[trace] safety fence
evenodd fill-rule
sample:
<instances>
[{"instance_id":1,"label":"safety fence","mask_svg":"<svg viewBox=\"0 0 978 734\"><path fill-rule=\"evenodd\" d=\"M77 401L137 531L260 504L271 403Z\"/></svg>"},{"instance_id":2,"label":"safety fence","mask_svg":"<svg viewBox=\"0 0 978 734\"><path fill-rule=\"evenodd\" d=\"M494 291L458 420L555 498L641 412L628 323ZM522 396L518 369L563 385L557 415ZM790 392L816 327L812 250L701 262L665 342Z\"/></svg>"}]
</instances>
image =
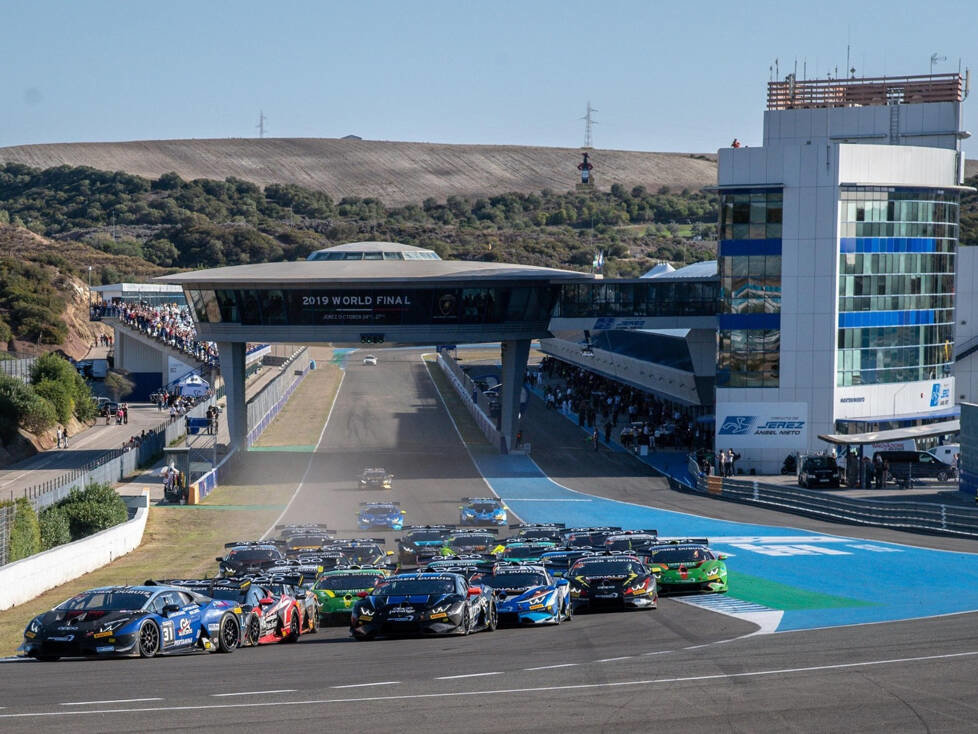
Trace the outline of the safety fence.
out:
<instances>
[{"instance_id":1,"label":"safety fence","mask_svg":"<svg viewBox=\"0 0 978 734\"><path fill-rule=\"evenodd\" d=\"M248 446L255 442L284 406L295 390L312 367L311 361L301 368L289 369L293 364L305 362L302 358L307 354L307 348L302 347L289 356L282 365L280 374L248 402L247 410L249 430L247 442ZM219 486L220 476L224 469L236 452L232 451L210 471L200 477L189 486L188 504L197 504Z\"/></svg>"},{"instance_id":2,"label":"safety fence","mask_svg":"<svg viewBox=\"0 0 978 734\"><path fill-rule=\"evenodd\" d=\"M113 449L102 454L84 466L16 492L10 490L8 499L22 496L28 498L37 512L67 497L73 489L82 489L90 483L103 482L113 484L136 472L137 469L161 454L164 448L184 435L186 431L185 417L204 418L208 407L215 401L212 397L195 406L184 415L147 431L138 445L130 449Z\"/></svg>"},{"instance_id":3,"label":"safety fence","mask_svg":"<svg viewBox=\"0 0 978 734\"><path fill-rule=\"evenodd\" d=\"M10 533L16 509L13 505L0 506L0 567L8 563L8 553L10 538Z\"/></svg>"},{"instance_id":4,"label":"safety fence","mask_svg":"<svg viewBox=\"0 0 978 734\"><path fill-rule=\"evenodd\" d=\"M876 500L869 498L850 498L823 492L703 474L696 465L695 458L691 456L688 471L692 479L670 476L670 484L676 489L740 503L831 521L961 537L978 537L978 510L963 506L925 502Z\"/></svg>"},{"instance_id":5,"label":"safety fence","mask_svg":"<svg viewBox=\"0 0 978 734\"><path fill-rule=\"evenodd\" d=\"M455 389L479 428L492 446L502 446L502 435L496 428L495 422L490 416L491 410L484 396L470 377L462 369L455 360L439 350L438 359L438 364Z\"/></svg>"},{"instance_id":6,"label":"safety fence","mask_svg":"<svg viewBox=\"0 0 978 734\"><path fill-rule=\"evenodd\" d=\"M15 353L3 352L0 355L0 374L16 378L26 383L30 382L30 371L37 359L35 356L17 356Z\"/></svg>"}]
</instances>

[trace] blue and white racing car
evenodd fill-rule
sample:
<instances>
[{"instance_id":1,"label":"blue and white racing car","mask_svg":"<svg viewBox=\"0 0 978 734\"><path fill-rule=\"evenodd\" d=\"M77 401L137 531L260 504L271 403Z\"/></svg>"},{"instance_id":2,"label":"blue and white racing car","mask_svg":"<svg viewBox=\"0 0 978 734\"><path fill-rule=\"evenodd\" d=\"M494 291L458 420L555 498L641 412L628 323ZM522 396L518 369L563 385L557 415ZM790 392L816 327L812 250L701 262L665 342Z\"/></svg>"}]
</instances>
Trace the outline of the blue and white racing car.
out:
<instances>
[{"instance_id":1,"label":"blue and white racing car","mask_svg":"<svg viewBox=\"0 0 978 734\"><path fill-rule=\"evenodd\" d=\"M358 529L365 530L379 528L384 528L392 530L399 530L403 529L405 512L400 509L400 502L361 502L357 519Z\"/></svg>"},{"instance_id":2,"label":"blue and white racing car","mask_svg":"<svg viewBox=\"0 0 978 734\"><path fill-rule=\"evenodd\" d=\"M460 512L459 525L490 525L505 526L508 518L508 508L499 498L489 497L462 497L462 503L459 507Z\"/></svg>"},{"instance_id":3,"label":"blue and white racing car","mask_svg":"<svg viewBox=\"0 0 978 734\"><path fill-rule=\"evenodd\" d=\"M68 657L94 656L99 657L124 656L152 657L161 654L183 653L199 650L231 652L238 647L241 639L240 606L229 601L211 599L188 589L155 586L118 586L97 588L82 592L32 620L24 631L24 641L19 651L25 656L47 661Z\"/></svg>"},{"instance_id":4,"label":"blue and white racing car","mask_svg":"<svg viewBox=\"0 0 978 734\"><path fill-rule=\"evenodd\" d=\"M491 570L470 576L470 584L492 588L495 594L497 614L500 624L520 625L559 624L563 621L570 621L573 616L573 606L569 594L569 583L562 579L555 580L542 565L497 563Z\"/></svg>"}]
</instances>

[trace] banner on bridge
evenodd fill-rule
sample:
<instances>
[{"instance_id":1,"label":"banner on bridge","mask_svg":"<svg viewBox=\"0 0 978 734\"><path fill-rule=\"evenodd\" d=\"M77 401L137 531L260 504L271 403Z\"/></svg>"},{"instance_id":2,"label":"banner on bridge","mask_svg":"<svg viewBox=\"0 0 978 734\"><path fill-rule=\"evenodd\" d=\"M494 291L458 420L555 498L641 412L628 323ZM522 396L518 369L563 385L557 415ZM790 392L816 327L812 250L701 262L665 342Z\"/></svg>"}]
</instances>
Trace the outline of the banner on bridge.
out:
<instances>
[{"instance_id":1,"label":"banner on bridge","mask_svg":"<svg viewBox=\"0 0 978 734\"><path fill-rule=\"evenodd\" d=\"M795 449L807 447L808 431L808 403L794 402L758 403L725 403L717 405L716 446L722 449L732 448L737 449L781 448Z\"/></svg>"}]
</instances>

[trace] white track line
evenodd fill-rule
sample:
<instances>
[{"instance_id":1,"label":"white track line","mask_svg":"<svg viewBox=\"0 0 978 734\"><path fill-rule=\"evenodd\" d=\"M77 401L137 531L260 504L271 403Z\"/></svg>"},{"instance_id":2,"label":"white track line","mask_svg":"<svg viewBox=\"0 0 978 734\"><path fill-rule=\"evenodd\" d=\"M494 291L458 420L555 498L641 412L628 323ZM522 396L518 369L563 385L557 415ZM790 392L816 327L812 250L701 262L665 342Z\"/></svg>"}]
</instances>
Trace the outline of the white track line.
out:
<instances>
[{"instance_id":1,"label":"white track line","mask_svg":"<svg viewBox=\"0 0 978 734\"><path fill-rule=\"evenodd\" d=\"M255 695L276 694L296 692L296 689L279 689L275 690L254 691L212 694L212 697L229 697L240 696Z\"/></svg>"},{"instance_id":2,"label":"white track line","mask_svg":"<svg viewBox=\"0 0 978 734\"><path fill-rule=\"evenodd\" d=\"M345 378L345 371L341 371L341 378L334 395L333 400L315 447L309 458L306 469L299 483L284 509L260 538L260 540L264 540L273 531L275 527L285 516L304 485L312 466L313 461L317 453L322 442L332 414L338 399L343 382Z\"/></svg>"},{"instance_id":3,"label":"white track line","mask_svg":"<svg viewBox=\"0 0 978 734\"><path fill-rule=\"evenodd\" d=\"M581 664L576 663L567 663L565 664L559 664L526 668L522 669L525 671L533 671L555 669L560 668L575 667Z\"/></svg>"},{"instance_id":4,"label":"white track line","mask_svg":"<svg viewBox=\"0 0 978 734\"><path fill-rule=\"evenodd\" d=\"M450 680L468 678L489 676L502 675L503 671L493 671L495 672L490 672L467 674L448 676L437 677L436 680Z\"/></svg>"},{"instance_id":5,"label":"white track line","mask_svg":"<svg viewBox=\"0 0 978 734\"><path fill-rule=\"evenodd\" d=\"M241 708L264 708L280 706L302 706L465 697L484 697L490 695L532 694L565 691L595 690L705 681L729 680L776 675L862 668L895 664L925 662L978 656L978 650L965 652L906 658L886 659L805 667L761 670L748 672L669 678L647 679L597 683L486 690L482 689L463 691L348 698L226 704L192 705L163 707L39 712L0 714L0 719L75 716L94 714L171 712Z\"/></svg>"},{"instance_id":6,"label":"white track line","mask_svg":"<svg viewBox=\"0 0 978 734\"><path fill-rule=\"evenodd\" d=\"M145 698L138 698L124 699L69 702L59 703L60 706L70 706L93 705L107 704L145 702L154 701L161 701L165 699L158 697L147 697Z\"/></svg>"},{"instance_id":7,"label":"white track line","mask_svg":"<svg viewBox=\"0 0 978 734\"><path fill-rule=\"evenodd\" d=\"M332 686L329 688L338 689L342 689L364 687L395 685L400 684L400 681L384 681L380 682L351 684Z\"/></svg>"},{"instance_id":8,"label":"white track line","mask_svg":"<svg viewBox=\"0 0 978 734\"><path fill-rule=\"evenodd\" d=\"M615 657L597 660L593 662L599 663L603 663L619 661L633 658L633 656L623 656L619 657Z\"/></svg>"}]
</instances>

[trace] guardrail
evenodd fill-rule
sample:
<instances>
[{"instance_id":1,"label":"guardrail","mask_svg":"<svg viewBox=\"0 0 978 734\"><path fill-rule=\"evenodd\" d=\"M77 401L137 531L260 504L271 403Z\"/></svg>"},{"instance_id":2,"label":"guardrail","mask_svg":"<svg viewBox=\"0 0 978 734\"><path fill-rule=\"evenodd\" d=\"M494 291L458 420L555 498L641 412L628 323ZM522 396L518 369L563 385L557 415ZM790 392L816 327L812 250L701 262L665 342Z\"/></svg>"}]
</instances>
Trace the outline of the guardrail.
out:
<instances>
[{"instance_id":1,"label":"guardrail","mask_svg":"<svg viewBox=\"0 0 978 734\"><path fill-rule=\"evenodd\" d=\"M978 510L954 505L906 501L889 501L842 497L823 492L703 474L697 466L694 458L690 456L689 473L695 480L690 483L675 477L669 477L673 489L815 518L848 523L962 537L978 537Z\"/></svg>"},{"instance_id":2,"label":"guardrail","mask_svg":"<svg viewBox=\"0 0 978 734\"><path fill-rule=\"evenodd\" d=\"M453 359L439 352L438 357L438 364L450 381L479 428L487 438L491 445L498 447L502 445L502 436L495 426L495 422L489 415L489 407L484 395L478 389L473 381Z\"/></svg>"}]
</instances>

